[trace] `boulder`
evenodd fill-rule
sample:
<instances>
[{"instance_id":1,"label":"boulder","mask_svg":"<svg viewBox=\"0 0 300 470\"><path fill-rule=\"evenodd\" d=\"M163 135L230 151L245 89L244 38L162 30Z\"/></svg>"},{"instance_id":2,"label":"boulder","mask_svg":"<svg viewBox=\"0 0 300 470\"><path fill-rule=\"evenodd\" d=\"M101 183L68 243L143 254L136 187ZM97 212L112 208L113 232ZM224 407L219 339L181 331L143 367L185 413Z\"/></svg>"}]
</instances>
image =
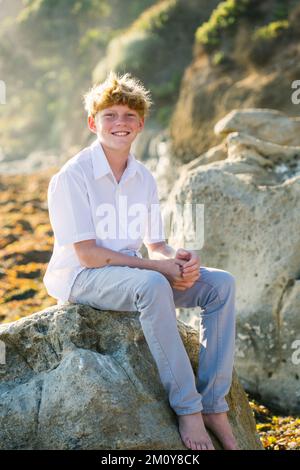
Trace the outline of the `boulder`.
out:
<instances>
[{"instance_id":1,"label":"boulder","mask_svg":"<svg viewBox=\"0 0 300 470\"><path fill-rule=\"evenodd\" d=\"M200 158L181 167L180 175L166 204L164 213L170 222L179 205L190 204L202 204L204 208L204 245L194 246L199 252L202 265L228 270L237 278L237 344L235 365L242 383L246 390L260 398L269 405L286 412L300 412L299 378L299 363L294 360L300 327L299 311L300 307L299 287L300 275L300 171L299 147L276 144L239 132L227 134L225 141L227 148L227 159L208 163ZM191 233L190 226L185 226L183 231L170 235L169 244L176 246L187 246L186 233ZM194 322L182 309L180 318Z\"/></svg>"},{"instance_id":2,"label":"boulder","mask_svg":"<svg viewBox=\"0 0 300 470\"><path fill-rule=\"evenodd\" d=\"M300 145L300 117L289 117L284 113L274 109L260 108L248 108L246 109L235 109L228 113L225 117L218 121L214 128L215 135L225 136L228 134L237 131L256 137L261 140L268 141L282 145L296 146Z\"/></svg>"},{"instance_id":3,"label":"boulder","mask_svg":"<svg viewBox=\"0 0 300 470\"><path fill-rule=\"evenodd\" d=\"M137 312L116 312L100 311L86 306L67 304L54 306L18 321L0 326L0 338L6 349L6 363L1 365L0 406L0 449L185 449L179 435L176 415L170 407L165 391L160 381L157 369L143 334ZM231 389L227 398L230 408L230 419L239 444L242 449L262 449L261 444L255 430L255 422L245 394L235 374ZM195 371L199 344L197 331L179 321L178 326ZM221 447L213 437L217 449Z\"/></svg>"}]
</instances>

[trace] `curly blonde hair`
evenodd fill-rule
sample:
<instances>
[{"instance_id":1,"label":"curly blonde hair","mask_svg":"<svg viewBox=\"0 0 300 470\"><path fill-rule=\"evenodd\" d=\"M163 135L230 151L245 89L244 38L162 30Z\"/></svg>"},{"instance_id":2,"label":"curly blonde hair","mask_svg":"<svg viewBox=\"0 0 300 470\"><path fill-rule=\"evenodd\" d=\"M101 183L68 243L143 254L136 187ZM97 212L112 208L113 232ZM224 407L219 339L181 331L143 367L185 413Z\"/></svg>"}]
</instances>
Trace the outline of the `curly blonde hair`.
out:
<instances>
[{"instance_id":1,"label":"curly blonde hair","mask_svg":"<svg viewBox=\"0 0 300 470\"><path fill-rule=\"evenodd\" d=\"M139 116L142 118L146 117L153 102L151 98L150 91L145 88L141 81L129 74L119 75L115 72L111 71L104 82L93 86L84 96L85 108L89 116L95 116L99 111L111 106L121 104L126 105L130 108L138 112Z\"/></svg>"}]
</instances>

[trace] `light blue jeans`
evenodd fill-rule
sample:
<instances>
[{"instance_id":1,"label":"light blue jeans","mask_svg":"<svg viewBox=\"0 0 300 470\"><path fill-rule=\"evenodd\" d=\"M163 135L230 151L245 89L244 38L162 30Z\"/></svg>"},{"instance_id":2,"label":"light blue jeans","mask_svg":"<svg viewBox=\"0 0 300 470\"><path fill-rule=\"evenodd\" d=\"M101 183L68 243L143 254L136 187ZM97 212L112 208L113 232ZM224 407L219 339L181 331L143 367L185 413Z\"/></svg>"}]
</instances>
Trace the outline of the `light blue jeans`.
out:
<instances>
[{"instance_id":1,"label":"light blue jeans","mask_svg":"<svg viewBox=\"0 0 300 470\"><path fill-rule=\"evenodd\" d=\"M86 268L78 274L73 285L69 299L71 303L85 304L101 310L128 311L138 311L141 325L147 343L156 363L161 381L168 395L170 405L177 415L191 414L196 412L213 413L228 411L228 406L225 397L229 391L232 379L235 339L235 278L228 271L206 267L200 267L200 277L191 288L184 291L173 289L165 276L156 271L137 268L114 266L107 266L100 268ZM200 320L200 335L199 360L196 381L189 358L178 331L175 307L201 307Z\"/></svg>"}]
</instances>

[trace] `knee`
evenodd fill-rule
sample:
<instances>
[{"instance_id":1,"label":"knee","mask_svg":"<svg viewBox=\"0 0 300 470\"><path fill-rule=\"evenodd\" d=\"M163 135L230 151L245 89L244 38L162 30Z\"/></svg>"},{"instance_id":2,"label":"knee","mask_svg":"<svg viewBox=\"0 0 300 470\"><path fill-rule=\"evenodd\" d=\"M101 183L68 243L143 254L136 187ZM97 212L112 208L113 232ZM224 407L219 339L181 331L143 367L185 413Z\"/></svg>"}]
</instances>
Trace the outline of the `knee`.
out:
<instances>
[{"instance_id":1,"label":"knee","mask_svg":"<svg viewBox=\"0 0 300 470\"><path fill-rule=\"evenodd\" d=\"M145 295L149 294L152 298L156 295L161 295L163 292L164 294L173 293L169 282L166 277L162 274L158 272L150 270L145 270L141 276L140 282L136 286L138 293Z\"/></svg>"},{"instance_id":2,"label":"knee","mask_svg":"<svg viewBox=\"0 0 300 470\"><path fill-rule=\"evenodd\" d=\"M234 275L231 273L227 271L224 271L223 274L223 283L229 288L234 288L236 283L236 279Z\"/></svg>"},{"instance_id":3,"label":"knee","mask_svg":"<svg viewBox=\"0 0 300 470\"><path fill-rule=\"evenodd\" d=\"M230 293L235 293L236 284L236 280L234 276L228 271L222 271L220 277L220 284L219 289L220 295L223 299Z\"/></svg>"},{"instance_id":4,"label":"knee","mask_svg":"<svg viewBox=\"0 0 300 470\"><path fill-rule=\"evenodd\" d=\"M215 276L215 280L214 285L218 292L220 297L221 301L223 301L227 298L228 294L234 295L235 294L236 286L236 278L230 272L222 270L217 271L217 272Z\"/></svg>"}]
</instances>

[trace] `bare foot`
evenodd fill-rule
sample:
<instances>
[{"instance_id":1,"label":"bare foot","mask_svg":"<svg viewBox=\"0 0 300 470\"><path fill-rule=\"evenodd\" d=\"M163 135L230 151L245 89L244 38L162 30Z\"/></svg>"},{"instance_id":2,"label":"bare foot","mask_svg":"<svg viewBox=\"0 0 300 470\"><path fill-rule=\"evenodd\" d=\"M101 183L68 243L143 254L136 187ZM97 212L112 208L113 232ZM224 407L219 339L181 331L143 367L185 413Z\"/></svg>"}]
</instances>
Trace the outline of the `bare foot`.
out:
<instances>
[{"instance_id":1,"label":"bare foot","mask_svg":"<svg viewBox=\"0 0 300 470\"><path fill-rule=\"evenodd\" d=\"M179 431L183 442L186 447L195 450L215 450L209 436L206 432L201 412L185 415L178 415L179 423Z\"/></svg>"},{"instance_id":2,"label":"bare foot","mask_svg":"<svg viewBox=\"0 0 300 470\"><path fill-rule=\"evenodd\" d=\"M203 414L203 419L205 426L213 432L219 440L222 445L224 450L239 450L237 443L232 431L226 412L216 413Z\"/></svg>"}]
</instances>

